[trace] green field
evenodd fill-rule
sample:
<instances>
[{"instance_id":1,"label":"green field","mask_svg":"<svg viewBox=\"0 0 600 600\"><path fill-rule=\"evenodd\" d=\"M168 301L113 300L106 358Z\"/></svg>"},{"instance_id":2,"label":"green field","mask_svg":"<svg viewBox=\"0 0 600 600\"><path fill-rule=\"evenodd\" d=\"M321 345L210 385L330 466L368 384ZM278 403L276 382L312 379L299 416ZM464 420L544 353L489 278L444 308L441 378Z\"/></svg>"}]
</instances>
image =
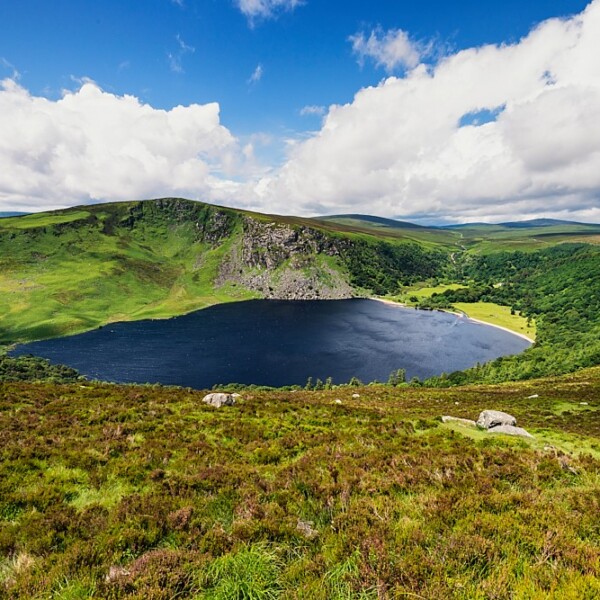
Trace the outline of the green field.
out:
<instances>
[{"instance_id":1,"label":"green field","mask_svg":"<svg viewBox=\"0 0 600 600\"><path fill-rule=\"evenodd\" d=\"M456 290L466 287L461 284L441 284L435 286L419 285L403 288L402 292L403 292L402 296L406 301L410 301L410 297L414 296L420 299L429 298L435 293L440 294L447 290Z\"/></svg>"},{"instance_id":2,"label":"green field","mask_svg":"<svg viewBox=\"0 0 600 600\"><path fill-rule=\"evenodd\" d=\"M516 314L511 314L511 309L509 307L487 302L479 302L477 303L454 303L455 308L464 313L471 318L502 327L523 335L531 339L535 339L536 332L535 321L529 321L525 318Z\"/></svg>"}]
</instances>

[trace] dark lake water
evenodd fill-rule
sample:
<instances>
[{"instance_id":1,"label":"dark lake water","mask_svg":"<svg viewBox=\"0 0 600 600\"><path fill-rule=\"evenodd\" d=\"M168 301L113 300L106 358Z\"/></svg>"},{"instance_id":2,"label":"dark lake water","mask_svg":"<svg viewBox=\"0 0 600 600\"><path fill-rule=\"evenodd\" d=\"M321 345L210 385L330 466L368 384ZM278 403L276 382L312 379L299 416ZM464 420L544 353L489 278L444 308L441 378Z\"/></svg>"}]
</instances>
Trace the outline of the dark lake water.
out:
<instances>
[{"instance_id":1,"label":"dark lake water","mask_svg":"<svg viewBox=\"0 0 600 600\"><path fill-rule=\"evenodd\" d=\"M305 383L308 377L325 379L331 375L335 383L345 383L354 375L366 383L375 380L386 381L391 370L405 368L409 377L417 376L421 378L462 369L505 355L520 353L530 345L526 340L496 328L480 324L448 313L421 311L388 305L377 301L355 299L335 301L252 301L219 305L173 319L116 323L84 334L21 345L14 351L15 355L31 353L76 368L87 377L116 382L158 383L197 388L210 388L216 383L240 383L278 386Z\"/></svg>"}]
</instances>

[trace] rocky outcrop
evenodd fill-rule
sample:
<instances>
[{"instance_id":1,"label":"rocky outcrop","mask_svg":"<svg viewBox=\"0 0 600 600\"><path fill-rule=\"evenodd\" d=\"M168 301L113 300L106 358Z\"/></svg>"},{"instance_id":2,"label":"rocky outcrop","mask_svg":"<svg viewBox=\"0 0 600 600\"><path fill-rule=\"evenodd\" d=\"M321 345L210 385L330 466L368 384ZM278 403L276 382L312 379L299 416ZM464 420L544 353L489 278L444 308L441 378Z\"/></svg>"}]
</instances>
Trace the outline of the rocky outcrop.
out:
<instances>
[{"instance_id":1,"label":"rocky outcrop","mask_svg":"<svg viewBox=\"0 0 600 600\"><path fill-rule=\"evenodd\" d=\"M495 433L532 438L534 437L523 428L516 426L516 418L510 414L494 410L485 410L480 413L477 422L468 419L450 416L441 416L442 423L456 422L471 427L478 427L489 433Z\"/></svg>"},{"instance_id":2,"label":"rocky outcrop","mask_svg":"<svg viewBox=\"0 0 600 600\"><path fill-rule=\"evenodd\" d=\"M328 262L335 259L339 252L334 239L307 227L294 227L286 224L260 221L246 217L244 220L243 233L240 240L234 244L220 267L215 285L219 287L228 284L234 283L256 292L265 298L295 300L334 299L350 298L354 296L354 292L343 267L335 268Z\"/></svg>"},{"instance_id":3,"label":"rocky outcrop","mask_svg":"<svg viewBox=\"0 0 600 600\"><path fill-rule=\"evenodd\" d=\"M497 433L532 438L534 437L524 429L516 426L517 422L516 418L510 414L499 411L491 410L485 410L480 413L477 423L477 426L491 433Z\"/></svg>"},{"instance_id":4,"label":"rocky outcrop","mask_svg":"<svg viewBox=\"0 0 600 600\"><path fill-rule=\"evenodd\" d=\"M278 268L286 261L293 257L320 254L335 256L339 254L334 238L326 236L321 232L304 226L293 227L287 224L272 222L264 222L246 217L243 224L243 232L241 257L243 264L251 268L263 268L271 270Z\"/></svg>"}]
</instances>

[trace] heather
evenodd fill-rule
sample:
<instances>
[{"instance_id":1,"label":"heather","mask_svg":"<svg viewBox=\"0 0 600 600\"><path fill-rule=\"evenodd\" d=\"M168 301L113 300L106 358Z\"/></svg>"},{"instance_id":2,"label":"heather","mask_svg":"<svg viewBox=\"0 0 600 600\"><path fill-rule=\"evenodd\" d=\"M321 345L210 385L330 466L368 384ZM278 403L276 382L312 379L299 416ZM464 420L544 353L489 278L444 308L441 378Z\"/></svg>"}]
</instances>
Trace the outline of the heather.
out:
<instances>
[{"instance_id":1,"label":"heather","mask_svg":"<svg viewBox=\"0 0 600 600\"><path fill-rule=\"evenodd\" d=\"M0 385L0 598L323 598L596 598L600 593L600 370L593 369L560 378L490 386L437 389L387 386L345 387L317 391L245 390L235 406L215 409L202 403L203 392L155 386L121 386L83 382L68 385L15 382ZM441 415L475 418L486 407L510 412L535 436L534 441L489 434L454 423L441 423Z\"/></svg>"}]
</instances>

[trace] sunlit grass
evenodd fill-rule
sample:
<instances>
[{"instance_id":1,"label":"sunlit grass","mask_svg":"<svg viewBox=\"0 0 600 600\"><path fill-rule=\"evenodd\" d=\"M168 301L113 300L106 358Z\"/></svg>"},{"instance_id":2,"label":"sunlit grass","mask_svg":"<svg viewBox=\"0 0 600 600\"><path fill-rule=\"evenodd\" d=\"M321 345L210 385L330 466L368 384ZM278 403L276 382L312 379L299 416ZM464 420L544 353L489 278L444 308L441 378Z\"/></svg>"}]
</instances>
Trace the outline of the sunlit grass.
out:
<instances>
[{"instance_id":1,"label":"sunlit grass","mask_svg":"<svg viewBox=\"0 0 600 600\"><path fill-rule=\"evenodd\" d=\"M535 340L536 330L535 321L530 320L518 314L511 314L511 308L509 307L487 302L479 302L475 303L455 303L454 307L463 312L468 316L491 324L499 326L524 335Z\"/></svg>"}]
</instances>

